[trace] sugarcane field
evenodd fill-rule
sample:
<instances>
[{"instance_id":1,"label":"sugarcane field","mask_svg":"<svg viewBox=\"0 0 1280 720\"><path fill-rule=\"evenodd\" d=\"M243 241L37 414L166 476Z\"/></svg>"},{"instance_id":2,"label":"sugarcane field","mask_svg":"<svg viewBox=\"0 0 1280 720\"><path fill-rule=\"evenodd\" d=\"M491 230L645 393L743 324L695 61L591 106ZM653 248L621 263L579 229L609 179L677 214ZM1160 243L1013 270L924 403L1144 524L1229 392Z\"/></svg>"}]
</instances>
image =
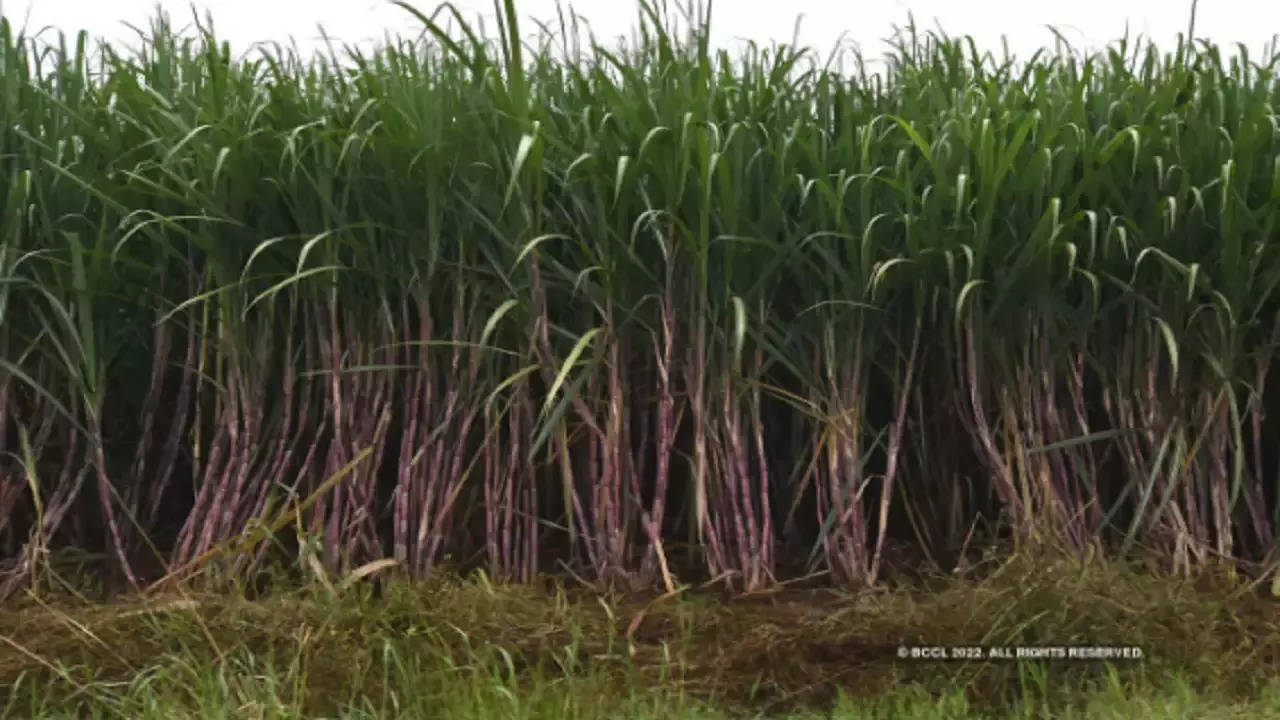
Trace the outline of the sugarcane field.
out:
<instances>
[{"instance_id":1,"label":"sugarcane field","mask_svg":"<svg viewBox=\"0 0 1280 720\"><path fill-rule=\"evenodd\" d=\"M43 31L0 9L0 718L527 718L531 719L912 718L1280 718L1280 45L1258 52L1198 35L1196 2L1170 4L1184 28L1171 46L1130 33L1086 50L1055 29L1041 51L1025 56L907 18L877 47L715 46L710 31L733 2L620 1L632 27L624 39L597 36L567 2L542 19L514 0L494 1L495 28L449 3L388 2L413 30L368 49L335 41L315 54L281 43L237 52L217 31L218 14L156 12L127 45L74 31Z\"/></svg>"}]
</instances>

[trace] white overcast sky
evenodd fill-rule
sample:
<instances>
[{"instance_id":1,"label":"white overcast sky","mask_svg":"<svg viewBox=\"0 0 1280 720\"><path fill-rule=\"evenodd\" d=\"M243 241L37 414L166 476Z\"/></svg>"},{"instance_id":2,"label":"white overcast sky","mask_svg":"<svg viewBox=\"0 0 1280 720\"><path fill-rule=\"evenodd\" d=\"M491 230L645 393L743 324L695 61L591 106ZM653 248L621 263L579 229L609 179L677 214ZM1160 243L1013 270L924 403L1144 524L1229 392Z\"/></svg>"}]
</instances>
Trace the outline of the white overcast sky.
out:
<instances>
[{"instance_id":1,"label":"white overcast sky","mask_svg":"<svg viewBox=\"0 0 1280 720\"><path fill-rule=\"evenodd\" d=\"M791 41L797 15L802 15L800 42L827 52L843 31L869 58L882 56L894 24L904 25L910 12L920 27L940 27L951 35L972 35L982 48L1000 56L1002 35L1020 59L1041 46L1052 46L1053 37L1045 26L1054 25L1080 49L1098 48L1122 36L1127 23L1131 33L1154 39L1163 49L1172 50L1177 34L1186 30L1191 0L919 0L716 0L713 15L713 43L730 49L743 37L767 45L772 41ZM335 38L364 45L381 39L388 32L412 37L422 29L415 19L385 0L153 0L0 0L0 12L30 32L48 26L72 33L83 28L95 37L130 43L135 37L122 22L144 25L160 6L167 10L177 26L189 25L193 7L211 12L219 38L229 41L236 56L248 51L254 42L295 40L304 52L320 47L318 25ZM1246 44L1255 58L1280 30L1280 0L1200 0L1195 34L1223 45ZM567 4L589 21L598 38L611 40L635 27L635 0L579 0ZM517 13L546 20L555 19L555 0L516 0ZM454 0L465 16L492 15L493 0ZM436 1L410 2L428 12ZM525 23L521 29L535 34L536 25ZM490 21L485 28L490 36L497 29Z\"/></svg>"}]
</instances>

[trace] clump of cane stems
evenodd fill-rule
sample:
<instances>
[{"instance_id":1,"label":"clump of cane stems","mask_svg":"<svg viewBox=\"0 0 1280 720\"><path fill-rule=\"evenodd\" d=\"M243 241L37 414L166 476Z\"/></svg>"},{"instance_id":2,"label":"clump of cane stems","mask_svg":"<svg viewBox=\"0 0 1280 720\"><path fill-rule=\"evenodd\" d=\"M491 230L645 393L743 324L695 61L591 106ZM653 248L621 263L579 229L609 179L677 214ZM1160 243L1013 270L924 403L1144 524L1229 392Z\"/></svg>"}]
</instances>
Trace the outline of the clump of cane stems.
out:
<instances>
[{"instance_id":1,"label":"clump of cane stems","mask_svg":"<svg viewBox=\"0 0 1280 720\"><path fill-rule=\"evenodd\" d=\"M1279 340L1280 54L1257 59L1184 36L1173 54L1128 38L1087 57L1066 46L1022 61L981 52L972 41L902 29L878 75L849 49L828 60L797 46L750 47L737 58L709 47L710 5L677 12L642 1L634 38L611 49L563 12L531 42L509 0L498 7L499 36L485 39L448 3L431 14L401 3L426 29L421 39L306 58L277 46L235 58L208 26L186 37L158 18L135 51L27 36L0 23L0 546L11 591L58 545L102 550L125 582L137 585L216 556L246 574L280 551L348 570L388 558L416 577L447 563L482 563L494 577L519 581L561 568L600 586L674 588L699 574L748 592L814 572L851 587L877 583L902 546L943 564L972 539L975 528L1077 550L1152 551L1180 571L1220 560L1268 561L1276 544L1274 355Z\"/></svg>"}]
</instances>

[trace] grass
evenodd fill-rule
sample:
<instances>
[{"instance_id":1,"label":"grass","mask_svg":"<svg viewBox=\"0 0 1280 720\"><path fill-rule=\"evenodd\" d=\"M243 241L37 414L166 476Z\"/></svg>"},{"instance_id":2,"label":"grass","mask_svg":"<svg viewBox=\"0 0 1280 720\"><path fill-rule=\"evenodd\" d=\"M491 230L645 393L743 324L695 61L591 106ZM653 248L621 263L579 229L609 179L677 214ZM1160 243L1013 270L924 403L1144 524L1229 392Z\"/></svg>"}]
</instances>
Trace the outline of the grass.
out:
<instances>
[{"instance_id":1,"label":"grass","mask_svg":"<svg viewBox=\"0 0 1280 720\"><path fill-rule=\"evenodd\" d=\"M220 582L148 598L118 598L110 603L76 598L25 598L0 620L0 683L13 687L6 717L636 717L706 718L751 716L867 718L1072 717L1272 717L1280 707L1280 689L1272 683L1280 660L1280 619L1273 602L1207 577L1183 584L1140 569L1070 560L1046 563L1043 555L1008 560L972 578L928 578L928 586L852 594L818 589L733 597L694 588L677 596L603 595L550 580L533 585L494 585L483 573L465 579L443 574L429 581L365 580L348 586L280 579L278 591L262 593ZM1146 655L1140 662L932 662L896 660L895 647L902 645L1138 645Z\"/></svg>"}]
</instances>

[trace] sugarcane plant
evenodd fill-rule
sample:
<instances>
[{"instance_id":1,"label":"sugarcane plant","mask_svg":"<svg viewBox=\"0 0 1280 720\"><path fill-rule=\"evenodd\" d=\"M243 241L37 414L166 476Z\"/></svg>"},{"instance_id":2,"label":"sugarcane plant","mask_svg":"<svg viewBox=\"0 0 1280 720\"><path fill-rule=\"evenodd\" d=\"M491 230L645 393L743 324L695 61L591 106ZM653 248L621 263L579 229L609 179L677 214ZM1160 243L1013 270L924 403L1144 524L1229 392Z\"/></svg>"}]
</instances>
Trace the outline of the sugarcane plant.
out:
<instances>
[{"instance_id":1,"label":"sugarcane plant","mask_svg":"<svg viewBox=\"0 0 1280 720\"><path fill-rule=\"evenodd\" d=\"M1024 60L982 52L972 40L902 28L877 73L854 47L823 57L792 43L731 53L710 45L711 7L640 1L635 36L611 47L564 8L530 40L511 0L500 1L497 37L487 37L449 3L431 12L397 2L425 31L372 50L265 47L236 59L207 21L185 36L161 15L128 54L80 35L51 44L0 19L0 548L5 592L40 580L42 567L66 547L98 552L127 586L186 576L214 565L236 576L291 561L322 577L393 564L416 578L453 565L517 583L562 570L598 587L676 589L696 577L755 592L802 573L854 588L877 584L904 547L937 564L982 532L1077 552L1153 553L1174 569L1275 560L1278 514L1274 360L1280 337L1280 87L1274 46L1261 59L1195 39L1193 23L1172 53L1128 37L1088 56L1065 43Z\"/></svg>"}]
</instances>

